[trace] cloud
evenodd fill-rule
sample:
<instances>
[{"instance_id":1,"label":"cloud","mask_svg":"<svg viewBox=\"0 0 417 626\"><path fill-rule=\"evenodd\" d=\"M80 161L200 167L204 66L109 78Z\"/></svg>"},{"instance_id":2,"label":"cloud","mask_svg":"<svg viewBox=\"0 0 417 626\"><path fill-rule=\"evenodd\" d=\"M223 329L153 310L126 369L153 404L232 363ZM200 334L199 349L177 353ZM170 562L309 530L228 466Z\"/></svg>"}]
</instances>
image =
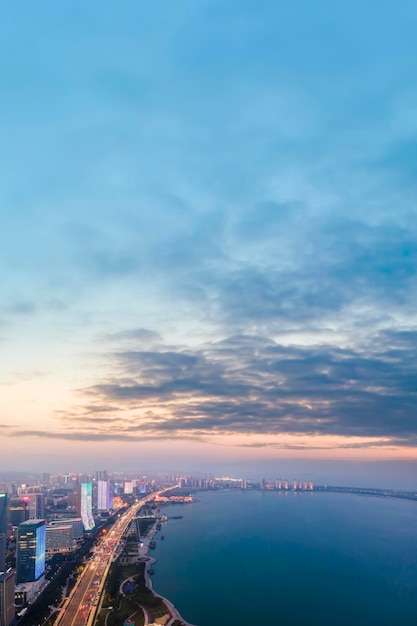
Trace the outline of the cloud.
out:
<instances>
[{"instance_id":1,"label":"cloud","mask_svg":"<svg viewBox=\"0 0 417 626\"><path fill-rule=\"evenodd\" d=\"M49 439L73 441L100 442L111 441L144 443L148 441L164 440L174 438L170 435L165 437L158 434L153 436L149 435L132 435L121 433L80 432L80 431L71 433L57 432L38 430L26 430L22 429L5 434L10 437L35 437L43 439ZM196 441L201 439L197 437L180 437L184 439Z\"/></svg>"},{"instance_id":2,"label":"cloud","mask_svg":"<svg viewBox=\"0 0 417 626\"><path fill-rule=\"evenodd\" d=\"M194 349L114 352L113 365L122 374L83 390L90 403L78 418L73 414L72 426L76 429L77 420L84 421L86 428L111 426L112 432L127 437L139 431L167 436L206 436L232 434L332 436L366 438L371 440L368 445L411 445L417 441L417 422L415 416L417 395L414 366L417 349L417 334L404 332L382 332L373 338L372 349L344 349L326 345L307 347L281 345L265 337L239 335ZM95 405L99 414L108 407L112 417L94 417ZM341 446L356 447L364 444L339 441ZM71 422L71 412L64 419Z\"/></svg>"}]
</instances>

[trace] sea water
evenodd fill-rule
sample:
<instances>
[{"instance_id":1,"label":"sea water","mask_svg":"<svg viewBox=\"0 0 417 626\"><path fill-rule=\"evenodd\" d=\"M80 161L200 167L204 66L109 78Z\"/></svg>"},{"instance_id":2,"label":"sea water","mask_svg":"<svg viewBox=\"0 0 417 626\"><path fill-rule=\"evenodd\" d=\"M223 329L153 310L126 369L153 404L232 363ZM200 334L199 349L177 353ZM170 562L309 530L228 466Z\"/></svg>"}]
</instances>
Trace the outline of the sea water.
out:
<instances>
[{"instance_id":1,"label":"sea water","mask_svg":"<svg viewBox=\"0 0 417 626\"><path fill-rule=\"evenodd\" d=\"M415 626L417 622L417 503L406 501L337 493L286 493L271 491L198 492L195 503L169 506L163 510L170 518L158 535L165 535L151 555L157 558L153 582L155 590L172 601L185 619L199 626L241 626L259 624L285 626ZM171 519L181 514L182 519Z\"/></svg>"}]
</instances>

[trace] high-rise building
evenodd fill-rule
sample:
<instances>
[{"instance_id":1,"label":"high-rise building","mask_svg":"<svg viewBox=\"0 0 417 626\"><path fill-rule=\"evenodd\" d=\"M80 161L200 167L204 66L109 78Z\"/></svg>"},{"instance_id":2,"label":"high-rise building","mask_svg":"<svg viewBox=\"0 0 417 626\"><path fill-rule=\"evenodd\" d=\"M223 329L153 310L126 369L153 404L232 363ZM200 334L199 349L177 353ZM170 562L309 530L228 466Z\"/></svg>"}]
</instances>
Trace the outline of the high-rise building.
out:
<instances>
[{"instance_id":1,"label":"high-rise building","mask_svg":"<svg viewBox=\"0 0 417 626\"><path fill-rule=\"evenodd\" d=\"M241 479L241 488L243 489L247 489L248 485L248 482L246 478L242 478L244 479Z\"/></svg>"},{"instance_id":2,"label":"high-rise building","mask_svg":"<svg viewBox=\"0 0 417 626\"><path fill-rule=\"evenodd\" d=\"M275 485L277 490L281 490L282 488L282 483L281 479L277 479Z\"/></svg>"},{"instance_id":3,"label":"high-rise building","mask_svg":"<svg viewBox=\"0 0 417 626\"><path fill-rule=\"evenodd\" d=\"M106 481L107 479L107 470L99 470L95 472L95 477L96 481L100 481L101 480Z\"/></svg>"},{"instance_id":4,"label":"high-rise building","mask_svg":"<svg viewBox=\"0 0 417 626\"><path fill-rule=\"evenodd\" d=\"M11 525L16 527L28 519L28 512L27 507L28 503L20 498L14 498L9 500L8 507L8 521Z\"/></svg>"},{"instance_id":5,"label":"high-rise building","mask_svg":"<svg viewBox=\"0 0 417 626\"><path fill-rule=\"evenodd\" d=\"M16 567L17 565L17 583L34 582L44 575L45 567L45 520L29 520L21 524L18 529L17 556Z\"/></svg>"},{"instance_id":6,"label":"high-rise building","mask_svg":"<svg viewBox=\"0 0 417 626\"><path fill-rule=\"evenodd\" d=\"M84 530L88 532L92 530L95 526L92 507L92 482L83 482L78 485L77 500L77 515L81 517L84 526Z\"/></svg>"},{"instance_id":7,"label":"high-rise building","mask_svg":"<svg viewBox=\"0 0 417 626\"><path fill-rule=\"evenodd\" d=\"M29 520L36 519L44 519L44 493L37 493L29 493L22 495L22 500L27 503L28 517Z\"/></svg>"},{"instance_id":8,"label":"high-rise building","mask_svg":"<svg viewBox=\"0 0 417 626\"><path fill-rule=\"evenodd\" d=\"M0 573L0 626L11 626L11 625L15 618L15 573L10 570L6 572Z\"/></svg>"},{"instance_id":9,"label":"high-rise building","mask_svg":"<svg viewBox=\"0 0 417 626\"><path fill-rule=\"evenodd\" d=\"M51 481L51 477L49 473L43 473L42 476L42 484L45 485L49 485Z\"/></svg>"},{"instance_id":10,"label":"high-rise building","mask_svg":"<svg viewBox=\"0 0 417 626\"><path fill-rule=\"evenodd\" d=\"M0 493L0 572L4 572L6 568L6 559L7 537L7 493Z\"/></svg>"},{"instance_id":11,"label":"high-rise building","mask_svg":"<svg viewBox=\"0 0 417 626\"><path fill-rule=\"evenodd\" d=\"M106 480L99 480L97 483L97 511L109 511L112 507L112 494L110 482Z\"/></svg>"}]
</instances>

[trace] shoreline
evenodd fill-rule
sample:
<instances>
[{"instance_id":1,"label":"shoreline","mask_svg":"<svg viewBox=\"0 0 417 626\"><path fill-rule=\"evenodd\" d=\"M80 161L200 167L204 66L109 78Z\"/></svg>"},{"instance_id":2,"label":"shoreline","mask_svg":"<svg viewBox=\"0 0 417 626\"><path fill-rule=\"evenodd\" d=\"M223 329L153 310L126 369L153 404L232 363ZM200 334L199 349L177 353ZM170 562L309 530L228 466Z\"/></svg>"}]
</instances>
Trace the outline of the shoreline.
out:
<instances>
[{"instance_id":1,"label":"shoreline","mask_svg":"<svg viewBox=\"0 0 417 626\"><path fill-rule=\"evenodd\" d=\"M150 541L152 541L153 537L159 532L156 528L157 521L144 540L147 542L141 550L141 557L146 557L144 575L146 588L147 586L155 597L159 597L165 604L169 613L171 614L171 618L167 622L166 626L171 626L177 619L185 626L197 626L189 622L183 618L178 610L170 600L160 594L155 590L148 570L158 559L148 555ZM146 623L146 616L145 621Z\"/></svg>"}]
</instances>

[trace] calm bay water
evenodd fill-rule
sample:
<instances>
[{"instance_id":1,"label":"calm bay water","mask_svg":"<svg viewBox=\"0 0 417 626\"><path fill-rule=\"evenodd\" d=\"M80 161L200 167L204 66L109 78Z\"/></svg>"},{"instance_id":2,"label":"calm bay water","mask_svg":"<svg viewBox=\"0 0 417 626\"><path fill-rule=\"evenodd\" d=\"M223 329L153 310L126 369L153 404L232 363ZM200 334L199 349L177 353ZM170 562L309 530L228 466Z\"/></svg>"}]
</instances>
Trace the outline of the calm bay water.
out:
<instances>
[{"instance_id":1,"label":"calm bay water","mask_svg":"<svg viewBox=\"0 0 417 626\"><path fill-rule=\"evenodd\" d=\"M162 528L166 541L157 542L154 588L173 602L187 620L199 626L232 626L265 623L286 626L417 626L417 503L343 494L255 492L237 492L198 493L198 501L189 505L168 506L164 511L170 516L183 515L183 519L170 519Z\"/></svg>"}]
</instances>

